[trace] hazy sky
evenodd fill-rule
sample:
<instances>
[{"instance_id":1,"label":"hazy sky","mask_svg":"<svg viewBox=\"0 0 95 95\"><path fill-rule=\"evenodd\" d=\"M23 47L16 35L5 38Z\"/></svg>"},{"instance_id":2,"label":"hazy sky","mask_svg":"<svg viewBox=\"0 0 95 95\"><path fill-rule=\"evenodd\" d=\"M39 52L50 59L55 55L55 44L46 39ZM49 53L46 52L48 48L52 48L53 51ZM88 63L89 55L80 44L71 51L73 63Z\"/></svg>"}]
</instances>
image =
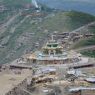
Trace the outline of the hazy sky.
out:
<instances>
[{"instance_id":1,"label":"hazy sky","mask_svg":"<svg viewBox=\"0 0 95 95\"><path fill-rule=\"evenodd\" d=\"M39 0L37 1L41 1L47 5L51 7L65 10L73 10L80 11L88 13L93 14L95 15L95 0Z\"/></svg>"}]
</instances>

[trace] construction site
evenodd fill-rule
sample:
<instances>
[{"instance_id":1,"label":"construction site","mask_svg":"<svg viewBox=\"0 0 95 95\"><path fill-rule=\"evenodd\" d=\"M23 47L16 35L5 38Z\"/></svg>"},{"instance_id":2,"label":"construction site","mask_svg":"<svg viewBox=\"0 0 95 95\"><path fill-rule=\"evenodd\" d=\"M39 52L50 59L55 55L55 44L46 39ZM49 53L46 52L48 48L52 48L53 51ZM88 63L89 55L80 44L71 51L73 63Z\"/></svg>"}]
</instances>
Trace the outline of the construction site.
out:
<instances>
[{"instance_id":1,"label":"construction site","mask_svg":"<svg viewBox=\"0 0 95 95\"><path fill-rule=\"evenodd\" d=\"M39 95L37 94L42 95L95 95L95 73L94 71L95 67L94 66L88 67L84 67L76 69L72 68L73 67L69 68L64 65L49 66L37 65L31 68L26 65L22 64L24 65L14 66L2 66L2 68L0 70L1 71L0 74L0 95Z\"/></svg>"}]
</instances>

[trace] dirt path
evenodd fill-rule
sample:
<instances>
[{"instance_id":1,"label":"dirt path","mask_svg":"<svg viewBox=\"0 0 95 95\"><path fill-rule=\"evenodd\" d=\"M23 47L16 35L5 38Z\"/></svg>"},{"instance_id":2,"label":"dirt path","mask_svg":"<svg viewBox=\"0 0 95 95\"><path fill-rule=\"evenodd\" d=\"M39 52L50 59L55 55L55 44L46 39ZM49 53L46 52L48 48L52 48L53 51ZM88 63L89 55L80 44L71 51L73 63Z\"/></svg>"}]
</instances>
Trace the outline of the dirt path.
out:
<instances>
[{"instance_id":1,"label":"dirt path","mask_svg":"<svg viewBox=\"0 0 95 95\"><path fill-rule=\"evenodd\" d=\"M78 32L85 28L90 26L94 24L95 24L95 20L94 22L89 23L83 26L72 31L73 32Z\"/></svg>"},{"instance_id":2,"label":"dirt path","mask_svg":"<svg viewBox=\"0 0 95 95\"><path fill-rule=\"evenodd\" d=\"M91 46L82 47L77 49L74 50L78 52L85 50L95 50L95 45L91 45Z\"/></svg>"},{"instance_id":3,"label":"dirt path","mask_svg":"<svg viewBox=\"0 0 95 95\"><path fill-rule=\"evenodd\" d=\"M8 26L21 14L19 13L17 14L12 17L5 23L0 27L0 35L6 31Z\"/></svg>"},{"instance_id":4,"label":"dirt path","mask_svg":"<svg viewBox=\"0 0 95 95\"><path fill-rule=\"evenodd\" d=\"M13 33L15 32L16 28L17 28L30 16L26 16L25 18L24 16L24 19L20 21L21 22L13 27L12 28L10 32Z\"/></svg>"}]
</instances>

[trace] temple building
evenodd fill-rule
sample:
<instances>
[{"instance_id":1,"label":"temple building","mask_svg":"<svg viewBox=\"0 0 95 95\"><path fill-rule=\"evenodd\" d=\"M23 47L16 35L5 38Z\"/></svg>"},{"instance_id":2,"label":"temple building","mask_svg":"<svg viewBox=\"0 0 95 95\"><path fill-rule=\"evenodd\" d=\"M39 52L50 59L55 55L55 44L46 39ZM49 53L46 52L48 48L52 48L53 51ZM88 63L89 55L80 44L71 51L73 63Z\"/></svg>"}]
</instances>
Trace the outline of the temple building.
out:
<instances>
[{"instance_id":1,"label":"temple building","mask_svg":"<svg viewBox=\"0 0 95 95\"><path fill-rule=\"evenodd\" d=\"M73 50L69 51L64 50L64 49L59 42L55 41L52 36L52 39L47 42L46 45L43 46L41 51L37 51L29 56L27 57L28 61L32 63L45 64L62 64L75 63L79 63L77 62L83 63L81 62L85 63L86 62L87 64L88 60L89 59L81 57L81 54L74 51Z\"/></svg>"}]
</instances>

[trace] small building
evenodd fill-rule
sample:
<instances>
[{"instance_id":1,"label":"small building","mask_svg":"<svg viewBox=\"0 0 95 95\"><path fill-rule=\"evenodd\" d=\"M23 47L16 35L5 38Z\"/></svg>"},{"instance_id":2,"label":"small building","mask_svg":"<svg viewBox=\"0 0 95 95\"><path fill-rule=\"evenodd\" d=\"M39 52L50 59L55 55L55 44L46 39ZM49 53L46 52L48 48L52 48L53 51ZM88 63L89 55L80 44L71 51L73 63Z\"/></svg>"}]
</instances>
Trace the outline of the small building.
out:
<instances>
[{"instance_id":1,"label":"small building","mask_svg":"<svg viewBox=\"0 0 95 95\"><path fill-rule=\"evenodd\" d=\"M95 95L95 87L73 87L69 89L70 94L68 95Z\"/></svg>"},{"instance_id":2,"label":"small building","mask_svg":"<svg viewBox=\"0 0 95 95\"><path fill-rule=\"evenodd\" d=\"M40 69L36 70L35 74L38 75L38 74L43 75L48 75L46 74L51 75L56 75L56 69L51 67L41 67L43 68L38 68Z\"/></svg>"},{"instance_id":3,"label":"small building","mask_svg":"<svg viewBox=\"0 0 95 95\"><path fill-rule=\"evenodd\" d=\"M87 78L84 80L90 83L95 83L95 75L94 77Z\"/></svg>"}]
</instances>

